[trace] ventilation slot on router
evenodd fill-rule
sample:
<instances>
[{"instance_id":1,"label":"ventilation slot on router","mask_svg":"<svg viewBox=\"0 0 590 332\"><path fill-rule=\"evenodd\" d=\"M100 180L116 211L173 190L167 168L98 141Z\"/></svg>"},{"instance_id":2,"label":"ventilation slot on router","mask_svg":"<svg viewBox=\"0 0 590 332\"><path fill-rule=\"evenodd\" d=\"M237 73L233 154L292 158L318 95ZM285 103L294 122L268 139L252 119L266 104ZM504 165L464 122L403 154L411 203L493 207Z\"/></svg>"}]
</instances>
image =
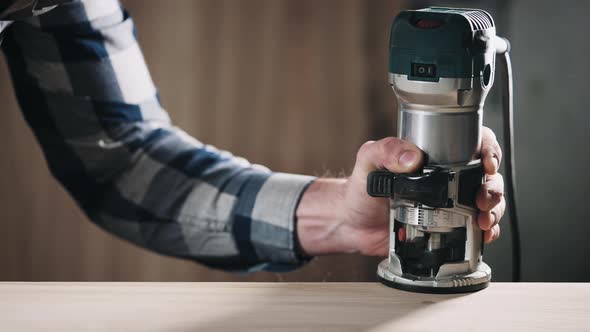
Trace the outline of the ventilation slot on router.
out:
<instances>
[{"instance_id":1,"label":"ventilation slot on router","mask_svg":"<svg viewBox=\"0 0 590 332\"><path fill-rule=\"evenodd\" d=\"M472 26L473 30L484 30L486 29L491 28L495 25L494 24L491 18L491 17L484 12L478 11L472 11L464 13L464 15L470 22Z\"/></svg>"}]
</instances>

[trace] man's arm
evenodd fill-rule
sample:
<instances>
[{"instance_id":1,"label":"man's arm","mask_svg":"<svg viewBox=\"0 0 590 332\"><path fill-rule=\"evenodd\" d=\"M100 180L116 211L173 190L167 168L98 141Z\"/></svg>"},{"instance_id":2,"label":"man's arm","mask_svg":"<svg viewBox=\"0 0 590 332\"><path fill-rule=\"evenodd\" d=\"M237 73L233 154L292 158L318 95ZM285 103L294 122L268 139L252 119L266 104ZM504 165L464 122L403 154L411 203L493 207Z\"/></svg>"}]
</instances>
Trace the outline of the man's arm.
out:
<instances>
[{"instance_id":1,"label":"man's arm","mask_svg":"<svg viewBox=\"0 0 590 332\"><path fill-rule=\"evenodd\" d=\"M170 124L167 113L163 110L135 37L133 23L116 0L86 0L70 2L44 15L16 23L8 29L4 47L19 102L26 118L42 148L52 173L74 198L91 220L106 230L141 246L163 254L193 259L210 266L227 269L242 269L294 267L302 263L296 252L295 211L302 192L314 178L272 172L198 142Z\"/></svg>"}]
</instances>

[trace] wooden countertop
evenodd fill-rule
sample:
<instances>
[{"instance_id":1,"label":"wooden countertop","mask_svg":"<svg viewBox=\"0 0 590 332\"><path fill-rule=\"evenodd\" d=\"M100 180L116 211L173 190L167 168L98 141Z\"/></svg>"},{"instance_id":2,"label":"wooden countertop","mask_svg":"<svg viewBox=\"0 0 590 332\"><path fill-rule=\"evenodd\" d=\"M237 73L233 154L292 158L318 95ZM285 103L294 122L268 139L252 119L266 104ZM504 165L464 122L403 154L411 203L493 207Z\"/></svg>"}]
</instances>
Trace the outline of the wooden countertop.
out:
<instances>
[{"instance_id":1,"label":"wooden countertop","mask_svg":"<svg viewBox=\"0 0 590 332\"><path fill-rule=\"evenodd\" d=\"M487 289L473 294L451 295L435 295L408 293L388 288L377 283L0 283L0 331L229 331L440 331L529 331L590 330L590 284L552 283L494 283Z\"/></svg>"}]
</instances>

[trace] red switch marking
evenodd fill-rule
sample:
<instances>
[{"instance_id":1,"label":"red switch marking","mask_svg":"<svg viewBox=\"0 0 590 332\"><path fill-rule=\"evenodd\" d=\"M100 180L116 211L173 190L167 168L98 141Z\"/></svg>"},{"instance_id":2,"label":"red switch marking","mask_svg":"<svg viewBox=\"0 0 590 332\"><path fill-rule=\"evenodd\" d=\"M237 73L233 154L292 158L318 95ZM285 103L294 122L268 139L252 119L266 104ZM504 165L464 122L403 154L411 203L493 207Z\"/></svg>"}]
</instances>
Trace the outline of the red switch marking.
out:
<instances>
[{"instance_id":1,"label":"red switch marking","mask_svg":"<svg viewBox=\"0 0 590 332\"><path fill-rule=\"evenodd\" d=\"M406 238L406 232L404 228L399 228L397 232L399 242L405 242Z\"/></svg>"}]
</instances>

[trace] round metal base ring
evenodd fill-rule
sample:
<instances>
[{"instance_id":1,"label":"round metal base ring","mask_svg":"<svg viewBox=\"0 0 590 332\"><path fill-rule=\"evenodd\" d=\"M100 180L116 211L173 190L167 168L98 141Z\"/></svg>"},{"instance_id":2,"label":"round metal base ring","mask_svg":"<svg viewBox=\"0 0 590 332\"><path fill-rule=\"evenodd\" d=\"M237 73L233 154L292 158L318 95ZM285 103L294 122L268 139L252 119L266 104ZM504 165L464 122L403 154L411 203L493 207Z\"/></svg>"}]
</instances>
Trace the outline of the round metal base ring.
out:
<instances>
[{"instance_id":1,"label":"round metal base ring","mask_svg":"<svg viewBox=\"0 0 590 332\"><path fill-rule=\"evenodd\" d=\"M378 276L379 281L385 285L393 288L405 291L418 293L437 294L454 294L469 293L479 291L488 287L490 282L486 282L473 285L466 286L452 287L433 287L413 285L404 284L395 282L384 278L380 276Z\"/></svg>"}]
</instances>

